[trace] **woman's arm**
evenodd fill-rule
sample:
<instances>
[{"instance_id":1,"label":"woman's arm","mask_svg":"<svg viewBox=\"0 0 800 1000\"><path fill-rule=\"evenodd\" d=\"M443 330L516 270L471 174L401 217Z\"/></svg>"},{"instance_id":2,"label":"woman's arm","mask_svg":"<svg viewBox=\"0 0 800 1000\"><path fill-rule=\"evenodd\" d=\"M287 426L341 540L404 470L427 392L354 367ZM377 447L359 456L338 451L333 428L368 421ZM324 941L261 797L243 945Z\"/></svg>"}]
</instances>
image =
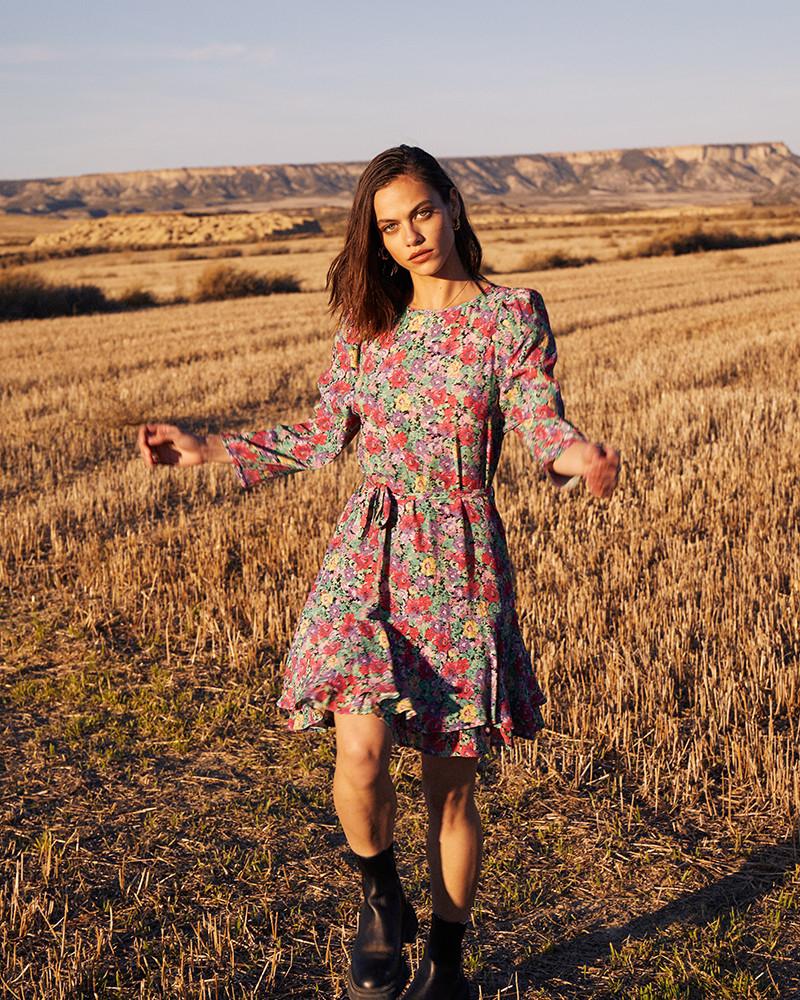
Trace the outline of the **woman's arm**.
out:
<instances>
[{"instance_id":1,"label":"woman's arm","mask_svg":"<svg viewBox=\"0 0 800 1000\"><path fill-rule=\"evenodd\" d=\"M341 327L334 336L330 362L318 379L319 397L310 416L295 424L277 424L262 430L237 433L224 432L197 437L172 424L147 424L140 427L138 438L139 448L146 463L151 466L159 464L185 466L216 462L231 463L242 486L248 488L263 480L319 467L333 460L360 430L360 416L352 409L355 374L351 359L353 346L346 343Z\"/></svg>"},{"instance_id":2,"label":"woman's arm","mask_svg":"<svg viewBox=\"0 0 800 1000\"><path fill-rule=\"evenodd\" d=\"M202 440L201 450L204 462L219 462L231 464L233 459L230 454L223 444L221 436L217 434L208 434Z\"/></svg>"},{"instance_id":3,"label":"woman's arm","mask_svg":"<svg viewBox=\"0 0 800 1000\"><path fill-rule=\"evenodd\" d=\"M360 430L361 418L353 407L356 373L353 361L354 347L345 340L343 327L338 329L334 337L329 364L318 378L318 399L309 417L297 423L276 425L259 431L210 435L206 444L210 455L219 455L220 444L233 462L235 472L243 487L248 488L263 480L319 468L335 459Z\"/></svg>"},{"instance_id":4,"label":"woman's arm","mask_svg":"<svg viewBox=\"0 0 800 1000\"><path fill-rule=\"evenodd\" d=\"M585 435L565 417L559 383L554 373L557 354L555 342L541 296L532 289L521 289L508 303L509 316L503 326L496 348L496 364L499 377L499 407L502 415L504 435L513 430L522 441L536 463L542 467L551 483L560 488L573 486L582 475Z\"/></svg>"},{"instance_id":5,"label":"woman's arm","mask_svg":"<svg viewBox=\"0 0 800 1000\"><path fill-rule=\"evenodd\" d=\"M523 441L533 457L544 469L551 482L558 488L570 488L584 478L590 491L597 496L610 496L617 482L620 455L613 449L606 450L602 444L589 442L582 431L565 418L559 382L554 373L558 351L541 294L531 289L524 289L518 299L510 303L512 314L512 337L501 338L498 362L501 375L499 404L504 420L504 431L513 430Z\"/></svg>"}]
</instances>

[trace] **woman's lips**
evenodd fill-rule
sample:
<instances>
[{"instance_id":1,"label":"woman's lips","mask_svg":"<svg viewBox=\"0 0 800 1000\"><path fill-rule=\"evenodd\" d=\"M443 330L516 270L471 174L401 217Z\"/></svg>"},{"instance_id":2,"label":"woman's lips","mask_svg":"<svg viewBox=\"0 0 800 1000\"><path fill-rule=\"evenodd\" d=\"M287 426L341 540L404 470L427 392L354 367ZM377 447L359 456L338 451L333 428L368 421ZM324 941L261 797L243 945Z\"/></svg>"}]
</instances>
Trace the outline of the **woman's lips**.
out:
<instances>
[{"instance_id":1,"label":"woman's lips","mask_svg":"<svg viewBox=\"0 0 800 1000\"><path fill-rule=\"evenodd\" d=\"M427 257L434 250L431 248L415 255L410 258L410 262L414 262L419 261Z\"/></svg>"}]
</instances>

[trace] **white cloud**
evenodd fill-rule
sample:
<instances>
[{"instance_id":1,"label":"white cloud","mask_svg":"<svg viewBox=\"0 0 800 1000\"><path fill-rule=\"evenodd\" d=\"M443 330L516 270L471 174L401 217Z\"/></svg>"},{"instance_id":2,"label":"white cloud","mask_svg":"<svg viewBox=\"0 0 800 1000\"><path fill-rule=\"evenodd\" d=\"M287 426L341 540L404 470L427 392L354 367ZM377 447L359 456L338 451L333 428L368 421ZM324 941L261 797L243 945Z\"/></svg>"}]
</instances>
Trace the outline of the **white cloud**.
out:
<instances>
[{"instance_id":1,"label":"white cloud","mask_svg":"<svg viewBox=\"0 0 800 1000\"><path fill-rule=\"evenodd\" d=\"M159 51L166 57L186 61L202 62L226 60L242 60L262 62L270 61L274 58L275 50L268 46L250 46L239 43L211 43L206 45L193 47L170 47Z\"/></svg>"},{"instance_id":2,"label":"white cloud","mask_svg":"<svg viewBox=\"0 0 800 1000\"><path fill-rule=\"evenodd\" d=\"M62 57L58 51L50 46L32 43L18 43L9 45L0 45L0 65L23 65L35 63L51 62Z\"/></svg>"}]
</instances>

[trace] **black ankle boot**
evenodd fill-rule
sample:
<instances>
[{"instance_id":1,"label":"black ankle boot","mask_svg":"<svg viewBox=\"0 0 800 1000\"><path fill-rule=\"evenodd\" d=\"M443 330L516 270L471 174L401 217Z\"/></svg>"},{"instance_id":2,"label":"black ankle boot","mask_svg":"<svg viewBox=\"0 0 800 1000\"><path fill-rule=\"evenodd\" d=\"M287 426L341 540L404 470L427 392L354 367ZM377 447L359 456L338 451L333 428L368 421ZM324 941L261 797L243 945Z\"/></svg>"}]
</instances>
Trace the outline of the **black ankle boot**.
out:
<instances>
[{"instance_id":1,"label":"black ankle boot","mask_svg":"<svg viewBox=\"0 0 800 1000\"><path fill-rule=\"evenodd\" d=\"M430 935L419 967L411 983L402 996L402 1000L469 1000L469 987L461 967L461 944L466 927L465 923L443 920L434 913L432 917Z\"/></svg>"},{"instance_id":2,"label":"black ankle boot","mask_svg":"<svg viewBox=\"0 0 800 1000\"><path fill-rule=\"evenodd\" d=\"M395 1000L408 976L408 970L403 954L403 944L411 942L417 934L418 922L413 907L406 899L396 871L393 844L372 858L353 855L361 872L364 900L359 911L358 929L351 955L351 964L348 976L348 995L351 1000Z\"/></svg>"}]
</instances>

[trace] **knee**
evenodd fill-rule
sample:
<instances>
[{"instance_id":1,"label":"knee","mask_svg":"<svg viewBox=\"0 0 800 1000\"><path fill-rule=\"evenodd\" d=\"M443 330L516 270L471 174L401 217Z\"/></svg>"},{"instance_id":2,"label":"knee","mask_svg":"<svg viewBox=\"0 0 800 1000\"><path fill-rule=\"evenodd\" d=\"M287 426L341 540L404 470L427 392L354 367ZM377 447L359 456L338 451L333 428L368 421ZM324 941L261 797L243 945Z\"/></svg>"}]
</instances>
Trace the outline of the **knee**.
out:
<instances>
[{"instance_id":1,"label":"knee","mask_svg":"<svg viewBox=\"0 0 800 1000\"><path fill-rule=\"evenodd\" d=\"M388 757L385 744L372 740L355 737L337 740L336 757L336 769L338 774L344 777L351 784L360 787L373 786L381 781L384 775L388 775Z\"/></svg>"}]
</instances>

